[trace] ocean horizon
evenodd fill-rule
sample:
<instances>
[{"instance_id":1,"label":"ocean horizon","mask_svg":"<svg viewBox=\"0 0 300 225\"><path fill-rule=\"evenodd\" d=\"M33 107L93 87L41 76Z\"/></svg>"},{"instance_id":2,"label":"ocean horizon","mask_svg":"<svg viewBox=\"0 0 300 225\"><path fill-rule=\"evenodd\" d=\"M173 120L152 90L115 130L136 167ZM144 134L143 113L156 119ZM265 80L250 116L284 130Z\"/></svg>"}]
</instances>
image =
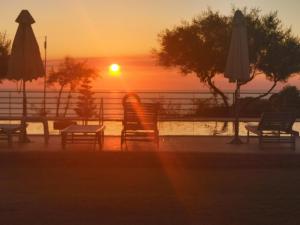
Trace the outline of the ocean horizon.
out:
<instances>
[{"instance_id":1,"label":"ocean horizon","mask_svg":"<svg viewBox=\"0 0 300 225\"><path fill-rule=\"evenodd\" d=\"M98 71L98 75L94 81L93 79L93 90L96 91L187 91L204 92L209 91L208 87L200 82L198 78L193 74L183 75L175 68L166 68L159 66L153 55L131 55L129 56L92 57L82 58L74 58L82 61L86 61L89 65ZM241 91L264 92L270 88L273 83L267 80L264 75L258 75L255 79L246 84L241 87ZM221 74L216 76L215 82L217 87L226 92L234 91L235 87L235 83L231 83ZM277 91L281 90L285 85L293 85L300 89L300 75L293 75L287 82L279 83L274 90ZM28 90L43 90L44 78L40 78L38 79L27 83ZM112 63L116 63L120 65L121 71L120 76L115 77L109 74L109 67ZM17 86L15 82L4 80L0 86L2 90L16 90ZM49 75L49 71L53 68L55 69L64 59L56 59L47 61L47 75ZM50 86L46 89L53 91L59 89L55 86Z\"/></svg>"}]
</instances>

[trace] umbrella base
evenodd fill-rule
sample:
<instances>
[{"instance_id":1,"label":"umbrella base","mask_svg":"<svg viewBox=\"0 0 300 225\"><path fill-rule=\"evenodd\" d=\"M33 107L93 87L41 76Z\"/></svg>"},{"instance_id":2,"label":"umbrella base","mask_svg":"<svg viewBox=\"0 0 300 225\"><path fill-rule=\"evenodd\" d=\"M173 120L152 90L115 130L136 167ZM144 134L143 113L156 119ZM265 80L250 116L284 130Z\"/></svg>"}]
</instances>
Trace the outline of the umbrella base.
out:
<instances>
[{"instance_id":1,"label":"umbrella base","mask_svg":"<svg viewBox=\"0 0 300 225\"><path fill-rule=\"evenodd\" d=\"M28 136L26 130L24 131L22 131L21 135L19 141L20 139L20 143L30 143L31 141Z\"/></svg>"},{"instance_id":2,"label":"umbrella base","mask_svg":"<svg viewBox=\"0 0 300 225\"><path fill-rule=\"evenodd\" d=\"M239 136L235 137L228 143L231 144L238 144L236 145L240 144L244 144L243 143L239 137L237 137Z\"/></svg>"},{"instance_id":3,"label":"umbrella base","mask_svg":"<svg viewBox=\"0 0 300 225\"><path fill-rule=\"evenodd\" d=\"M23 137L20 142L23 143L31 143L31 140L26 136L27 137Z\"/></svg>"}]
</instances>

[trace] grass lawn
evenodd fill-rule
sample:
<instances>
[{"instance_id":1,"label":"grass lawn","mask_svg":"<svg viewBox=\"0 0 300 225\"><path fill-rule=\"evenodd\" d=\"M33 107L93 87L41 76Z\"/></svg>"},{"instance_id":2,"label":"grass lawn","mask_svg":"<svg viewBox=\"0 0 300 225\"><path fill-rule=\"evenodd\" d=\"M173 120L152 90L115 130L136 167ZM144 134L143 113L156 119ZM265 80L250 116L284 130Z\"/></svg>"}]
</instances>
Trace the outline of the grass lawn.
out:
<instances>
[{"instance_id":1,"label":"grass lawn","mask_svg":"<svg viewBox=\"0 0 300 225\"><path fill-rule=\"evenodd\" d=\"M107 154L85 153L27 153L0 154L0 225L7 225L21 224L26 225L77 225L116 224L121 225L148 224L154 225L197 224L201 225L218 224L222 225L265 224L285 225L292 224L300 224L300 168L296 167L234 167L208 167L200 166L202 162L199 158L199 166L188 166L190 159L192 164L197 164L197 157L190 156L189 158L179 154L171 157L153 153L115 153ZM218 158L214 163L218 163L223 158Z\"/></svg>"}]
</instances>

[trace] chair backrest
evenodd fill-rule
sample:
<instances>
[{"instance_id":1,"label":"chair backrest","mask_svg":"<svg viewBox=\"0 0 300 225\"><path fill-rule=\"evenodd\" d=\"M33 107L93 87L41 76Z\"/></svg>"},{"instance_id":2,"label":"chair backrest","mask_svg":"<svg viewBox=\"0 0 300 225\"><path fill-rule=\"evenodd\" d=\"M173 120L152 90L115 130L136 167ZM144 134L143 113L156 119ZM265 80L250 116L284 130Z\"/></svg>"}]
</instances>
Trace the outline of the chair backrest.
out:
<instances>
[{"instance_id":1,"label":"chair backrest","mask_svg":"<svg viewBox=\"0 0 300 225\"><path fill-rule=\"evenodd\" d=\"M296 114L292 112L264 112L259 123L258 130L266 130L287 131L291 131L294 123L296 120Z\"/></svg>"},{"instance_id":2,"label":"chair backrest","mask_svg":"<svg viewBox=\"0 0 300 225\"><path fill-rule=\"evenodd\" d=\"M155 103L150 103L130 102L123 102L124 111L124 115L123 124L125 130L157 130L158 112L158 105Z\"/></svg>"},{"instance_id":3,"label":"chair backrest","mask_svg":"<svg viewBox=\"0 0 300 225\"><path fill-rule=\"evenodd\" d=\"M157 120L158 114L157 105L153 103L127 103L125 104L124 105L124 119L123 124L125 129L130 130L157 130Z\"/></svg>"}]
</instances>

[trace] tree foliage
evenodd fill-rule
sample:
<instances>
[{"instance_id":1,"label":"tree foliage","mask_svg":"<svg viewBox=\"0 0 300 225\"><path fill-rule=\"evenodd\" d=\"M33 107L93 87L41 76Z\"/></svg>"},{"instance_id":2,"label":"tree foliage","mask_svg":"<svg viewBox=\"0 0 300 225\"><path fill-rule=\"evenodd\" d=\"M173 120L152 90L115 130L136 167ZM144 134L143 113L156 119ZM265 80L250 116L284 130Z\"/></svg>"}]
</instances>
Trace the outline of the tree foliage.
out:
<instances>
[{"instance_id":1,"label":"tree foliage","mask_svg":"<svg viewBox=\"0 0 300 225\"><path fill-rule=\"evenodd\" d=\"M74 58L66 57L62 63L60 63L56 69L52 68L47 81L48 85L55 85L55 84L59 86L59 91L57 99L56 114L57 118L59 115L62 93L65 88L68 88L68 95L66 105L63 116L65 116L68 108L69 102L71 98L71 92L75 90L75 89L82 80L88 78L93 78L97 75L95 69L89 66L86 61L76 61Z\"/></svg>"},{"instance_id":2,"label":"tree foliage","mask_svg":"<svg viewBox=\"0 0 300 225\"><path fill-rule=\"evenodd\" d=\"M52 68L49 75L47 82L49 85L56 84L60 85L61 86L69 86L69 88L73 88L75 86L79 83L81 79L92 76L96 75L95 70L92 68L88 66L86 61L77 61L74 59L70 57L66 57L62 63L60 63L56 69Z\"/></svg>"},{"instance_id":3,"label":"tree foliage","mask_svg":"<svg viewBox=\"0 0 300 225\"><path fill-rule=\"evenodd\" d=\"M177 67L185 75L194 74L199 78L200 82L208 86L213 94L221 96L225 106L229 106L227 97L216 85L215 78L224 73L231 37L233 12L231 16L225 16L211 10L208 10L198 17L189 22L185 22L171 29L164 30L159 36L159 41L160 47L155 51L159 64L165 67ZM266 95L276 86L278 82L285 82L291 75L300 71L300 43L298 38L292 35L291 30L284 27L276 12L262 15L259 9L244 10L243 12L246 19L248 38L249 56L251 72L251 77L249 81L259 74L263 73L273 84L266 94L258 97L260 98Z\"/></svg>"},{"instance_id":4,"label":"tree foliage","mask_svg":"<svg viewBox=\"0 0 300 225\"><path fill-rule=\"evenodd\" d=\"M94 92L90 89L92 89L91 82L89 78L84 78L81 84L81 86L79 90L80 95L78 97L77 108L76 106L75 111L79 117L84 118L82 119L86 122L87 120L95 115L96 115L96 105L94 101L94 96L93 98Z\"/></svg>"},{"instance_id":5,"label":"tree foliage","mask_svg":"<svg viewBox=\"0 0 300 225\"><path fill-rule=\"evenodd\" d=\"M296 112L297 111L299 112L300 101L299 90L294 86L285 86L281 91L277 93L272 95L269 99L270 102L273 110L276 111L291 111L291 110Z\"/></svg>"},{"instance_id":6,"label":"tree foliage","mask_svg":"<svg viewBox=\"0 0 300 225\"><path fill-rule=\"evenodd\" d=\"M6 33L4 32L0 32L0 77L1 79L5 78L6 74L7 74L8 64L10 50L11 42L7 37Z\"/></svg>"}]
</instances>

